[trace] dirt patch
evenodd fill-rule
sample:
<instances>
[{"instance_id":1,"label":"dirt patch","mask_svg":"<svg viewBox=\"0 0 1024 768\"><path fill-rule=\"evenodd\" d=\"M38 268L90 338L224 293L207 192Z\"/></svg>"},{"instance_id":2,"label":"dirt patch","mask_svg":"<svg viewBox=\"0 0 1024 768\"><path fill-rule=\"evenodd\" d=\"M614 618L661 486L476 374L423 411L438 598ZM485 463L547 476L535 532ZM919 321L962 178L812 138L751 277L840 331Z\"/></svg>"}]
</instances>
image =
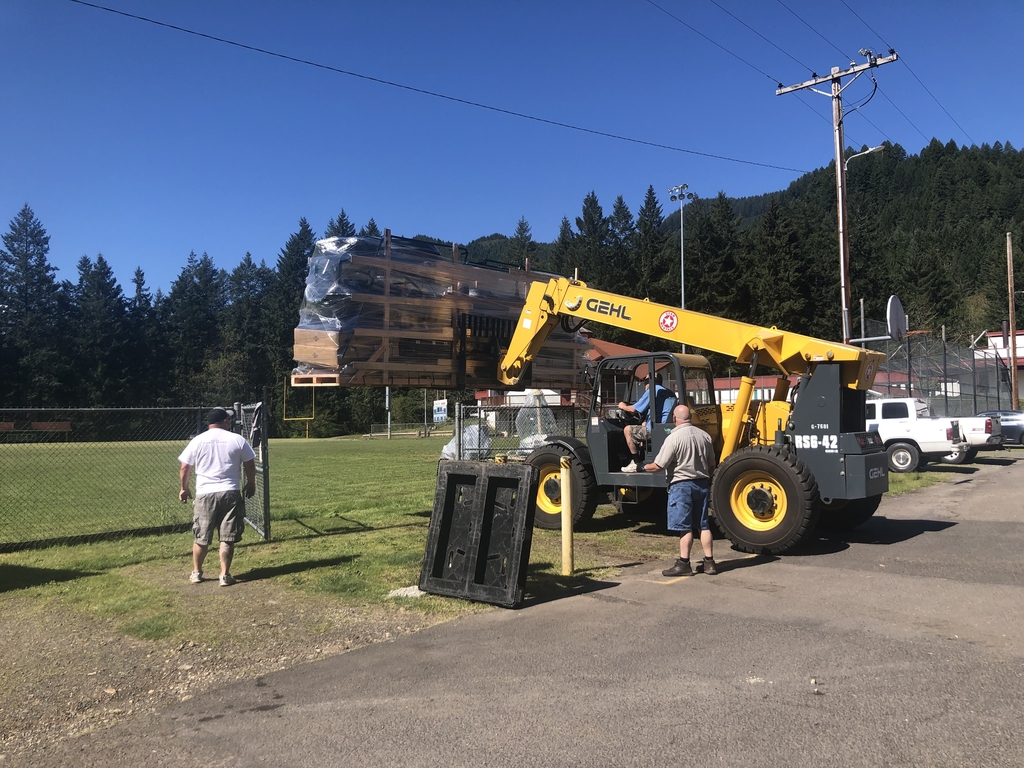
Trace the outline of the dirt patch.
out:
<instances>
[{"instance_id":1,"label":"dirt patch","mask_svg":"<svg viewBox=\"0 0 1024 768\"><path fill-rule=\"evenodd\" d=\"M0 631L0 763L28 758L33 750L143 714L237 680L248 679L374 643L385 642L446 620L405 608L398 599L392 607L349 608L266 581L243 582L224 590L215 580L190 585L179 569L133 571L132 578L145 578L187 600L193 621L186 640L144 641L125 636L115 620L98 620L66 607L40 606L40 601L8 595L4 598Z\"/></svg>"}]
</instances>

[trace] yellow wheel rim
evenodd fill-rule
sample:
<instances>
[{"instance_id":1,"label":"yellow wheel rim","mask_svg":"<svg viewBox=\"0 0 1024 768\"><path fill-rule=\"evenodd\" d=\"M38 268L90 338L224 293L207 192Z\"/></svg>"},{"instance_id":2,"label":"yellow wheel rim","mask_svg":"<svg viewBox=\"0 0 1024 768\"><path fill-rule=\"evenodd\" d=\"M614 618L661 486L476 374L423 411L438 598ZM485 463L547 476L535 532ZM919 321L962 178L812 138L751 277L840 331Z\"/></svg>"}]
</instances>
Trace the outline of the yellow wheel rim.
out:
<instances>
[{"instance_id":1,"label":"yellow wheel rim","mask_svg":"<svg viewBox=\"0 0 1024 768\"><path fill-rule=\"evenodd\" d=\"M753 531L768 531L778 526L785 517L788 509L786 492L776 478L762 470L751 470L740 475L733 485L730 494L730 504L736 519L746 528Z\"/></svg>"},{"instance_id":2,"label":"yellow wheel rim","mask_svg":"<svg viewBox=\"0 0 1024 768\"><path fill-rule=\"evenodd\" d=\"M547 465L540 468L537 501L538 510L547 514L561 514L561 498L560 494L561 474L560 465ZM557 483L558 495L550 495L546 490L550 482Z\"/></svg>"}]
</instances>

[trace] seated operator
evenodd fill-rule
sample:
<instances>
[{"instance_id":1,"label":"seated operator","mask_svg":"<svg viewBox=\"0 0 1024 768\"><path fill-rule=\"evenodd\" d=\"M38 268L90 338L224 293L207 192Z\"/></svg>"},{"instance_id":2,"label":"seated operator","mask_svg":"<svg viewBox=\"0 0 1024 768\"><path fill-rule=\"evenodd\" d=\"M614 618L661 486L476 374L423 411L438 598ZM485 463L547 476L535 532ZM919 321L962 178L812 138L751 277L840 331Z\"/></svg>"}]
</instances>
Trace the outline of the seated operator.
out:
<instances>
[{"instance_id":1,"label":"seated operator","mask_svg":"<svg viewBox=\"0 0 1024 768\"><path fill-rule=\"evenodd\" d=\"M642 465L639 461L639 446L644 445L650 437L650 430L652 422L650 396L650 377L644 379L646 390L633 406L621 401L617 404L620 409L637 414L645 420L641 424L625 426L623 433L626 443L632 457L630 463L622 468L622 472L643 472ZM659 372L655 377L655 407L659 415L659 423L670 423L677 398L672 391L662 386L662 377Z\"/></svg>"}]
</instances>

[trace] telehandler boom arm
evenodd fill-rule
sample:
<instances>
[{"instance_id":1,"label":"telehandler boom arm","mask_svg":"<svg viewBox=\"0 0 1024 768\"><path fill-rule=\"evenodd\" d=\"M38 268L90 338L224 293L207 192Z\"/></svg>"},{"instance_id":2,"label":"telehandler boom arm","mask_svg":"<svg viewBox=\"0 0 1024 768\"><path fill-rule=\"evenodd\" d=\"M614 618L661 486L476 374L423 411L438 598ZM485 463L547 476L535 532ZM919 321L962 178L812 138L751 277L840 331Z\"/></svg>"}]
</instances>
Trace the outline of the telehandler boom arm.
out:
<instances>
[{"instance_id":1,"label":"telehandler boom arm","mask_svg":"<svg viewBox=\"0 0 1024 768\"><path fill-rule=\"evenodd\" d=\"M546 283L533 282L508 349L500 363L498 377L507 385L514 387L558 323L567 317L598 322L732 356L740 363L758 363L773 366L784 374L804 374L818 362L840 363L843 385L852 389L866 390L872 386L879 363L885 358L882 353L771 328L766 328L588 288L583 282L557 277Z\"/></svg>"}]
</instances>

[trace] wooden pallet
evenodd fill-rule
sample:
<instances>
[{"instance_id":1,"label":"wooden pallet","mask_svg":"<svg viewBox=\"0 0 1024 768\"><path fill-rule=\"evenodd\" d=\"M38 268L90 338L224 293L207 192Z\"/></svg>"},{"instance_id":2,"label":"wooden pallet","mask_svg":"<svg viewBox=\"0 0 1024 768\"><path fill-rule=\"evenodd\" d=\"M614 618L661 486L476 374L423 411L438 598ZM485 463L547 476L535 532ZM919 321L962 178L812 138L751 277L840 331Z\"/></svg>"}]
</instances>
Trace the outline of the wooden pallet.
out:
<instances>
[{"instance_id":1,"label":"wooden pallet","mask_svg":"<svg viewBox=\"0 0 1024 768\"><path fill-rule=\"evenodd\" d=\"M341 375L337 372L318 372L306 374L291 374L291 383L293 387L313 387L318 386L325 387L329 386L333 387L337 387L341 385Z\"/></svg>"}]
</instances>

